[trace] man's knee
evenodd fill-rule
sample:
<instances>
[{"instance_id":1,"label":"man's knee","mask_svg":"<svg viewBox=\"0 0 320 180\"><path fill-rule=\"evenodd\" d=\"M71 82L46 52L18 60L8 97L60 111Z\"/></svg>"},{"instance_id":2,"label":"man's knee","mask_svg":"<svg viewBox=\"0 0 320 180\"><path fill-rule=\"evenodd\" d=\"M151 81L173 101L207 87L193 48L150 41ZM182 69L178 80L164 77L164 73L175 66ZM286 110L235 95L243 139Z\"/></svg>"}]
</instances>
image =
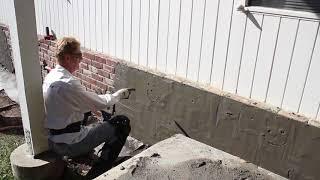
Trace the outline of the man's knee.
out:
<instances>
[{"instance_id":1,"label":"man's knee","mask_svg":"<svg viewBox=\"0 0 320 180\"><path fill-rule=\"evenodd\" d=\"M129 134L131 130L130 122L129 118L123 115L118 115L109 120L110 123L117 127L118 130L127 135L129 135Z\"/></svg>"}]
</instances>

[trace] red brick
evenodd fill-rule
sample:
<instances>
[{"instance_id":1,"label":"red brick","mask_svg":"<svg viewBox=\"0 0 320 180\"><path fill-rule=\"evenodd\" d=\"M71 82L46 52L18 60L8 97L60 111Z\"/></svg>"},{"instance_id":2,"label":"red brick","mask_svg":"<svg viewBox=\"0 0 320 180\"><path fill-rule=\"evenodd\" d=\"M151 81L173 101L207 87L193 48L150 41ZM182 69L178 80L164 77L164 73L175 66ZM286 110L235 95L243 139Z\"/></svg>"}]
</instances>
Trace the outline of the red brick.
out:
<instances>
[{"instance_id":1,"label":"red brick","mask_svg":"<svg viewBox=\"0 0 320 180\"><path fill-rule=\"evenodd\" d=\"M109 73L113 73L114 75L115 71L115 68L104 64L103 67L103 69L108 71Z\"/></svg>"},{"instance_id":2,"label":"red brick","mask_svg":"<svg viewBox=\"0 0 320 180\"><path fill-rule=\"evenodd\" d=\"M104 83L100 82L96 82L97 84L96 85L101 88L105 90L109 89L108 88L108 85Z\"/></svg>"},{"instance_id":3,"label":"red brick","mask_svg":"<svg viewBox=\"0 0 320 180\"><path fill-rule=\"evenodd\" d=\"M105 81L103 82L109 85L114 85L114 81L110 79L106 78L102 79Z\"/></svg>"},{"instance_id":4,"label":"red brick","mask_svg":"<svg viewBox=\"0 0 320 180\"><path fill-rule=\"evenodd\" d=\"M48 49L49 47L49 45L44 43L41 43L40 46L41 48Z\"/></svg>"},{"instance_id":5,"label":"red brick","mask_svg":"<svg viewBox=\"0 0 320 180\"><path fill-rule=\"evenodd\" d=\"M50 61L55 62L53 63L57 63L58 59L57 61L57 58L53 57L50 57Z\"/></svg>"},{"instance_id":6,"label":"red brick","mask_svg":"<svg viewBox=\"0 0 320 180\"><path fill-rule=\"evenodd\" d=\"M87 88L91 88L91 84L87 82L82 80L81 83L83 85Z\"/></svg>"},{"instance_id":7,"label":"red brick","mask_svg":"<svg viewBox=\"0 0 320 180\"><path fill-rule=\"evenodd\" d=\"M110 79L113 80L115 79L116 75L114 74L110 74Z\"/></svg>"},{"instance_id":8,"label":"red brick","mask_svg":"<svg viewBox=\"0 0 320 180\"><path fill-rule=\"evenodd\" d=\"M83 58L81 62L85 63L86 64L91 65L91 60L87 58Z\"/></svg>"},{"instance_id":9,"label":"red brick","mask_svg":"<svg viewBox=\"0 0 320 180\"><path fill-rule=\"evenodd\" d=\"M81 79L88 82L89 81L89 77L83 74L81 74Z\"/></svg>"},{"instance_id":10,"label":"red brick","mask_svg":"<svg viewBox=\"0 0 320 180\"><path fill-rule=\"evenodd\" d=\"M92 78L88 78L88 82L91 84L96 85L97 83L97 81L96 80Z\"/></svg>"},{"instance_id":11,"label":"red brick","mask_svg":"<svg viewBox=\"0 0 320 180\"><path fill-rule=\"evenodd\" d=\"M48 50L44 48L40 47L39 49L41 50L39 51L47 54Z\"/></svg>"},{"instance_id":12,"label":"red brick","mask_svg":"<svg viewBox=\"0 0 320 180\"><path fill-rule=\"evenodd\" d=\"M87 88L85 89L90 92L96 92L94 90Z\"/></svg>"},{"instance_id":13,"label":"red brick","mask_svg":"<svg viewBox=\"0 0 320 180\"><path fill-rule=\"evenodd\" d=\"M98 68L91 66L89 66L89 70L94 73L97 74L98 74Z\"/></svg>"},{"instance_id":14,"label":"red brick","mask_svg":"<svg viewBox=\"0 0 320 180\"><path fill-rule=\"evenodd\" d=\"M49 40L45 40L44 43L45 44L50 45L50 41Z\"/></svg>"},{"instance_id":15,"label":"red brick","mask_svg":"<svg viewBox=\"0 0 320 180\"><path fill-rule=\"evenodd\" d=\"M95 68L102 69L103 68L103 64L102 64L98 62L92 61L92 66L97 67Z\"/></svg>"},{"instance_id":16,"label":"red brick","mask_svg":"<svg viewBox=\"0 0 320 180\"><path fill-rule=\"evenodd\" d=\"M82 69L82 73L87 76L90 77L91 77L92 73L91 71L84 69Z\"/></svg>"},{"instance_id":17,"label":"red brick","mask_svg":"<svg viewBox=\"0 0 320 180\"><path fill-rule=\"evenodd\" d=\"M80 68L88 70L89 69L87 64L81 62L79 65Z\"/></svg>"},{"instance_id":18,"label":"red brick","mask_svg":"<svg viewBox=\"0 0 320 180\"><path fill-rule=\"evenodd\" d=\"M44 53L43 52L39 52L39 57L42 57L40 58L44 57Z\"/></svg>"},{"instance_id":19,"label":"red brick","mask_svg":"<svg viewBox=\"0 0 320 180\"><path fill-rule=\"evenodd\" d=\"M99 75L92 73L92 78L98 81L103 82L103 77Z\"/></svg>"},{"instance_id":20,"label":"red brick","mask_svg":"<svg viewBox=\"0 0 320 180\"><path fill-rule=\"evenodd\" d=\"M109 92L115 92L115 87L111 86L109 86L108 89Z\"/></svg>"},{"instance_id":21,"label":"red brick","mask_svg":"<svg viewBox=\"0 0 320 180\"><path fill-rule=\"evenodd\" d=\"M104 93L105 91L105 90L97 86L93 85L91 85L91 89L94 90L95 93L100 94Z\"/></svg>"},{"instance_id":22,"label":"red brick","mask_svg":"<svg viewBox=\"0 0 320 180\"><path fill-rule=\"evenodd\" d=\"M109 78L110 77L110 73L104 70L98 69L98 74L106 78Z\"/></svg>"},{"instance_id":23,"label":"red brick","mask_svg":"<svg viewBox=\"0 0 320 180\"><path fill-rule=\"evenodd\" d=\"M50 61L50 56L46 54L45 53L43 57L46 61Z\"/></svg>"},{"instance_id":24,"label":"red brick","mask_svg":"<svg viewBox=\"0 0 320 180\"><path fill-rule=\"evenodd\" d=\"M51 47L52 46L56 46L56 41L48 40L48 41Z\"/></svg>"},{"instance_id":25,"label":"red brick","mask_svg":"<svg viewBox=\"0 0 320 180\"><path fill-rule=\"evenodd\" d=\"M47 65L51 68L53 68L54 67L54 63L50 61L46 61Z\"/></svg>"},{"instance_id":26,"label":"red brick","mask_svg":"<svg viewBox=\"0 0 320 180\"><path fill-rule=\"evenodd\" d=\"M104 64L106 64L106 58L104 57L99 56L95 56L95 57L94 61Z\"/></svg>"},{"instance_id":27,"label":"red brick","mask_svg":"<svg viewBox=\"0 0 320 180\"><path fill-rule=\"evenodd\" d=\"M77 70L74 74L75 76L81 79L82 79L82 74L78 71Z\"/></svg>"},{"instance_id":28,"label":"red brick","mask_svg":"<svg viewBox=\"0 0 320 180\"><path fill-rule=\"evenodd\" d=\"M106 60L106 64L112 67L114 67L119 63L117 61L110 58Z\"/></svg>"},{"instance_id":29,"label":"red brick","mask_svg":"<svg viewBox=\"0 0 320 180\"><path fill-rule=\"evenodd\" d=\"M55 57L55 52L49 50L48 53L49 56L54 57Z\"/></svg>"},{"instance_id":30,"label":"red brick","mask_svg":"<svg viewBox=\"0 0 320 180\"><path fill-rule=\"evenodd\" d=\"M86 59L94 60L95 58L94 54L93 54L89 52L83 52L83 57L88 58Z\"/></svg>"},{"instance_id":31,"label":"red brick","mask_svg":"<svg viewBox=\"0 0 320 180\"><path fill-rule=\"evenodd\" d=\"M55 52L56 52L57 48L54 46L49 46L49 50Z\"/></svg>"}]
</instances>

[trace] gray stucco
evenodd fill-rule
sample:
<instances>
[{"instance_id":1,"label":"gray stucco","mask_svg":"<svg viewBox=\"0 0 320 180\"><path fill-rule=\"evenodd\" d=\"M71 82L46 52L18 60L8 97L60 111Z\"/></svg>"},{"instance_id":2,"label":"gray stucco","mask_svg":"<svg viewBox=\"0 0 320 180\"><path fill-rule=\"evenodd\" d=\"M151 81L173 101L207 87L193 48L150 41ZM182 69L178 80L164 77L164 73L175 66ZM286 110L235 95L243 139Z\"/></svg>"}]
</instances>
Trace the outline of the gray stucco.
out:
<instances>
[{"instance_id":1,"label":"gray stucco","mask_svg":"<svg viewBox=\"0 0 320 180\"><path fill-rule=\"evenodd\" d=\"M293 179L320 179L320 171L318 171L318 166L320 162L320 127L311 121L301 116L285 112L277 108L249 100L204 86L192 83L149 70L140 68L130 64L123 62L116 66L116 71L115 88L129 87L136 88L136 92L132 95L130 99L122 101L116 108L116 113L127 115L131 120L133 136L145 142L152 144L169 137L177 133L182 133L175 123L175 121L185 130L190 137L204 143L237 156L288 178Z\"/></svg>"}]
</instances>

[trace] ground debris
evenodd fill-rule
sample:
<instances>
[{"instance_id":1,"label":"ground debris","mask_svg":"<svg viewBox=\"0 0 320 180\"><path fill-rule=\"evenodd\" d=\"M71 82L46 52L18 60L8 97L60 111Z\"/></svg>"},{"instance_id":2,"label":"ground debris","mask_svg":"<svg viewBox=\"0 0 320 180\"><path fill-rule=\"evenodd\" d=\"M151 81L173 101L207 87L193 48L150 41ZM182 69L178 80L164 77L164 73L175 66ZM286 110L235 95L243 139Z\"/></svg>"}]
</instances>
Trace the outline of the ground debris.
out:
<instances>
[{"instance_id":1,"label":"ground debris","mask_svg":"<svg viewBox=\"0 0 320 180\"><path fill-rule=\"evenodd\" d=\"M152 157L156 157L160 158L161 157L160 154L156 153L154 153L150 156Z\"/></svg>"}]
</instances>

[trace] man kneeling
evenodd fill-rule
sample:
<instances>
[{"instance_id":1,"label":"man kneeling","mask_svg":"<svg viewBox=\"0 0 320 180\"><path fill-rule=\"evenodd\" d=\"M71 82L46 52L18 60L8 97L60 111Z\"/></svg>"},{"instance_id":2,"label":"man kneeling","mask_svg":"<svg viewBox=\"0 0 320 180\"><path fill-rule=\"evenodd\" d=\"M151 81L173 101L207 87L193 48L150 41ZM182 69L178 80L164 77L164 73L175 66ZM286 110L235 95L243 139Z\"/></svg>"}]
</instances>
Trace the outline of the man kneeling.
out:
<instances>
[{"instance_id":1,"label":"man kneeling","mask_svg":"<svg viewBox=\"0 0 320 180\"><path fill-rule=\"evenodd\" d=\"M128 89L121 89L112 94L98 95L92 92L89 92L81 85L79 80L72 75L75 71L79 69L79 64L82 59L82 54L80 48L80 44L75 38L69 37L65 37L58 41L56 56L58 60L58 64L45 78L43 85L43 89L46 113L46 126L49 130L49 146L51 150L62 156L74 157L86 154L90 152L102 143L105 143L101 151L100 161L93 166L92 171L87 174L93 174L102 173L111 168L112 164L116 159L125 143L126 139L130 132L130 126L129 119L124 116L116 116L109 121L96 123L89 126L85 126L81 123L84 118L84 113L91 111L96 111L101 110L116 103L121 99L128 98L130 93ZM101 164L105 165L101 169Z\"/></svg>"}]
</instances>

